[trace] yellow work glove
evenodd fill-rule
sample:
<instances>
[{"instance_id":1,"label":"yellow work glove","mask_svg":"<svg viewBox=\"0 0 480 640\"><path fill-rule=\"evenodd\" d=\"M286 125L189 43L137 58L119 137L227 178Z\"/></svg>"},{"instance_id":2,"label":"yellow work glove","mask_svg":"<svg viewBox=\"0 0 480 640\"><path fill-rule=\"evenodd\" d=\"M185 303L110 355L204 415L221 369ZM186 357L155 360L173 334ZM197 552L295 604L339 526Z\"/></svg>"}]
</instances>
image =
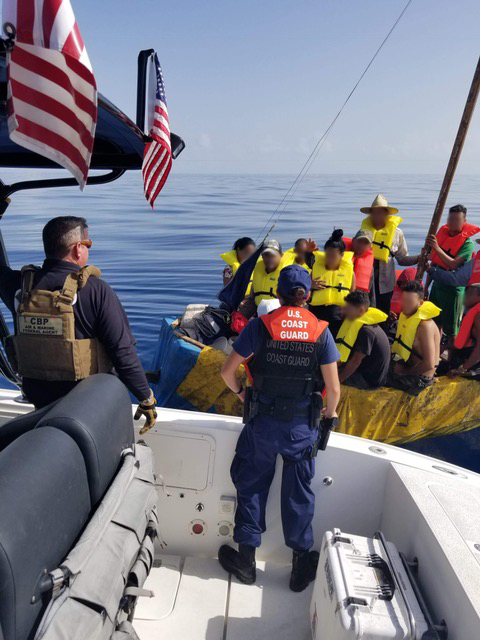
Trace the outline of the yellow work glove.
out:
<instances>
[{"instance_id":1,"label":"yellow work glove","mask_svg":"<svg viewBox=\"0 0 480 640\"><path fill-rule=\"evenodd\" d=\"M135 413L134 418L136 420L140 419L141 415L145 417L145 422L144 426L140 430L140 435L143 435L155 425L157 417L156 406L156 400L152 392L149 399L139 404Z\"/></svg>"}]
</instances>

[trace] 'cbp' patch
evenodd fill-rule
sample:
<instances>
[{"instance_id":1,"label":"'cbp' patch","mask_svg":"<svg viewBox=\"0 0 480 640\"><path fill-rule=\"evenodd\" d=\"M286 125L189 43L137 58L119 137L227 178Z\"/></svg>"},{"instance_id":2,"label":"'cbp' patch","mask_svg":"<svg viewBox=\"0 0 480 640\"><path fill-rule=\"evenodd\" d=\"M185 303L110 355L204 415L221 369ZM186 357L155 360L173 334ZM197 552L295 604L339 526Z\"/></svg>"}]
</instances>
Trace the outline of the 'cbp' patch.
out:
<instances>
[{"instance_id":1,"label":"'cbp' patch","mask_svg":"<svg viewBox=\"0 0 480 640\"><path fill-rule=\"evenodd\" d=\"M54 336L63 336L63 322L62 318L56 318L37 316L21 316L18 319L18 327L19 333L31 335Z\"/></svg>"}]
</instances>

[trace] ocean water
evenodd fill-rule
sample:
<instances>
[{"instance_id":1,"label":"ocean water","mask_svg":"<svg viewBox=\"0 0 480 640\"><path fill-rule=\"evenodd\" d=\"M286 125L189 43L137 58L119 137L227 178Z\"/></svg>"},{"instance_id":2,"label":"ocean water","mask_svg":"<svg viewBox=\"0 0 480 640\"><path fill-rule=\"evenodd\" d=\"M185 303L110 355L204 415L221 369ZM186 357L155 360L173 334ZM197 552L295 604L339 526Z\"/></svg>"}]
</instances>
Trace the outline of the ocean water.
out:
<instances>
[{"instance_id":1,"label":"ocean water","mask_svg":"<svg viewBox=\"0 0 480 640\"><path fill-rule=\"evenodd\" d=\"M51 217L68 214L86 216L93 244L90 262L101 268L103 277L114 288L125 307L138 344L138 351L146 369L150 368L156 345L161 317L179 315L188 303L212 303L222 284L223 263L218 254L230 248L237 237L246 235L261 240L273 222L271 218L293 180L292 175L171 175L152 212L143 197L141 174L137 171L124 176L112 184L88 187L83 194L76 188L48 189L20 192L12 196L12 202L0 223L11 266L17 268L28 263L41 263L43 259L41 236L42 227ZM399 208L410 253L415 255L422 247L441 184L442 176L424 175L309 175L275 217L281 214L271 235L289 249L298 237L312 237L322 245L335 226L351 236L360 228L363 217L358 208L370 205L377 192L384 193L392 204ZM468 208L469 221L480 225L480 177L460 176L456 180L447 205L462 203ZM8 170L1 176L5 183L36 177L39 173ZM452 461L462 464L474 453L470 443L467 451L460 452ZM53 170L45 175L52 177L59 174ZM478 460L469 466L480 469ZM10 386L4 381L0 381L1 386Z\"/></svg>"},{"instance_id":2,"label":"ocean water","mask_svg":"<svg viewBox=\"0 0 480 640\"><path fill-rule=\"evenodd\" d=\"M112 184L87 187L83 194L76 188L48 189L16 193L0 224L11 265L16 269L27 263L41 263L43 258L41 235L42 227L51 217L68 214L85 216L88 220L92 239L91 262L102 269L102 277L115 289L126 309L138 344L138 351L146 368L150 366L156 344L159 322L162 317L180 314L187 303L213 302L222 284L223 263L218 255L231 247L236 238L246 235L260 239L264 238L264 228L294 179L290 175L171 175L152 212L143 197L140 172L131 172ZM334 227L343 228L346 235L354 234L364 219L358 208L369 205L378 192L384 193L393 205L399 208L410 253L418 253L423 243L441 183L441 176L414 175L309 175L300 185L286 207L280 209L281 216L271 234L288 249L298 237L314 237L320 245L327 239ZM480 178L465 176L457 178L449 200L449 205L461 202L468 207L470 221L480 225ZM2 176L3 181L10 183L39 173L8 170ZM58 175L53 171L46 176Z\"/></svg>"}]
</instances>

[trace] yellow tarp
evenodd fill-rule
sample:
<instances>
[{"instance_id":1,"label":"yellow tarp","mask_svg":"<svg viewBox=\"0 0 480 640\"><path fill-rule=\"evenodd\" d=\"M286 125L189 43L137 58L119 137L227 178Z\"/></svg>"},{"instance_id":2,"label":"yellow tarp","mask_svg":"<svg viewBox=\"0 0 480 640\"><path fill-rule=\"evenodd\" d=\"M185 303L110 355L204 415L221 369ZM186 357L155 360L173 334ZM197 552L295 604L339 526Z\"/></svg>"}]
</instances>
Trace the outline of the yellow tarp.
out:
<instances>
[{"instance_id":1,"label":"yellow tarp","mask_svg":"<svg viewBox=\"0 0 480 640\"><path fill-rule=\"evenodd\" d=\"M213 349L210 347L206 347L199 353L198 360L177 389L177 393L200 411L207 411L214 406L217 413L237 416L241 416L243 411L243 404L234 393L227 388L220 374L221 369L227 357L224 352ZM236 373L240 383L246 384L246 373L242 364Z\"/></svg>"},{"instance_id":2,"label":"yellow tarp","mask_svg":"<svg viewBox=\"0 0 480 640\"><path fill-rule=\"evenodd\" d=\"M393 444L407 443L422 438L449 434L474 428L480 426L480 381L442 377L437 379L434 385L421 393L417 398L398 390L385 388L373 391L364 391L342 385L339 412L340 423L337 431Z\"/></svg>"},{"instance_id":3,"label":"yellow tarp","mask_svg":"<svg viewBox=\"0 0 480 640\"><path fill-rule=\"evenodd\" d=\"M480 382L471 380L441 377L431 387L415 397L398 390L383 388L373 391L365 391L342 385L339 413L340 423L337 431L348 434L393 444L407 443L418 439L464 431L480 426ZM197 362L177 389L177 393L202 412L214 408L218 414L242 416L242 403L226 386L221 377L220 371L226 359L226 354L206 346L199 354ZM246 385L246 374L242 364L237 373L240 382Z\"/></svg>"}]
</instances>

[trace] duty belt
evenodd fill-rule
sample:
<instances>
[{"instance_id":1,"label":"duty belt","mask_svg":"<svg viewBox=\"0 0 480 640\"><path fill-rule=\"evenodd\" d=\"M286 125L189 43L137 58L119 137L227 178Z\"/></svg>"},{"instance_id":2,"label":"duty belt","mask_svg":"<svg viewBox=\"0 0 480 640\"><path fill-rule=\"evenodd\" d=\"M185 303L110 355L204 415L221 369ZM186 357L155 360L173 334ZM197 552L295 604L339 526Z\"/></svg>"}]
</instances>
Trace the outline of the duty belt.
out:
<instances>
[{"instance_id":1,"label":"duty belt","mask_svg":"<svg viewBox=\"0 0 480 640\"><path fill-rule=\"evenodd\" d=\"M258 405L257 415L267 415L274 416L276 407L274 403L264 403L260 401ZM310 412L310 406L308 405L304 407L294 407L294 413L295 417L309 416Z\"/></svg>"}]
</instances>

